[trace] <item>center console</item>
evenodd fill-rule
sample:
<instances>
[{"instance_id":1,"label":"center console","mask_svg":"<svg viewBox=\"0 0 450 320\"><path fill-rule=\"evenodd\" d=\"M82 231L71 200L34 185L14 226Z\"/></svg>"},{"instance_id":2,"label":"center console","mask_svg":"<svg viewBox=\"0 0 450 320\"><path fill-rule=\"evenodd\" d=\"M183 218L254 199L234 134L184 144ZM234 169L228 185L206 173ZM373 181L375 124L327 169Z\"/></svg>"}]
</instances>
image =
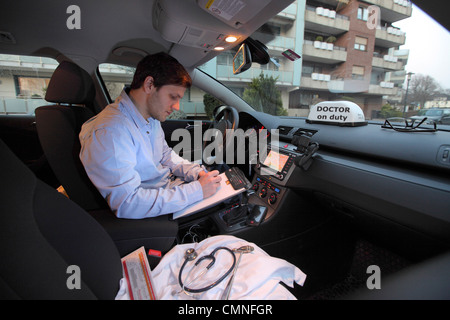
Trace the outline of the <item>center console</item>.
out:
<instances>
[{"instance_id":1,"label":"center console","mask_svg":"<svg viewBox=\"0 0 450 320\"><path fill-rule=\"evenodd\" d=\"M214 208L212 212L206 212L203 217L196 215L196 221L188 221L185 228L191 230L192 226L198 226L206 230L208 235L217 234L258 234L254 227L258 227L262 223L268 222L273 218L279 221L278 217L285 219L279 214L287 209L295 207L295 202L291 196L293 191L288 189L296 184L291 179L295 170L307 170L310 157L314 152L308 152L300 147L306 144L280 142L276 145L269 146L265 154L259 153L259 162L250 166L251 187L242 193L226 201L219 206ZM186 218L190 220L195 217Z\"/></svg>"},{"instance_id":2,"label":"center console","mask_svg":"<svg viewBox=\"0 0 450 320\"><path fill-rule=\"evenodd\" d=\"M284 185L283 181L287 181L294 168L293 164L296 157L295 151L291 151L288 149L282 148L278 148L274 149L269 147L266 154L265 158L261 160L261 162L256 165L255 169L259 171L259 175L264 176L275 179L280 183Z\"/></svg>"},{"instance_id":3,"label":"center console","mask_svg":"<svg viewBox=\"0 0 450 320\"><path fill-rule=\"evenodd\" d=\"M232 232L247 227L254 227L268 219L275 213L287 190L286 185L295 168L294 160L298 154L293 149L293 145L289 144L282 148L268 148L267 152L254 167L254 172L251 183L253 185L245 192L241 196L233 205L216 213L214 219L221 229L225 232ZM291 151L288 146L292 147Z\"/></svg>"},{"instance_id":4,"label":"center console","mask_svg":"<svg viewBox=\"0 0 450 320\"><path fill-rule=\"evenodd\" d=\"M254 193L249 200L249 202L267 206L269 210L266 219L269 219L276 209L286 190L285 187L292 173L295 169L294 160L297 156L295 151L287 148L268 148L266 157L259 163L255 165L255 173L252 180L252 185L251 189Z\"/></svg>"}]
</instances>

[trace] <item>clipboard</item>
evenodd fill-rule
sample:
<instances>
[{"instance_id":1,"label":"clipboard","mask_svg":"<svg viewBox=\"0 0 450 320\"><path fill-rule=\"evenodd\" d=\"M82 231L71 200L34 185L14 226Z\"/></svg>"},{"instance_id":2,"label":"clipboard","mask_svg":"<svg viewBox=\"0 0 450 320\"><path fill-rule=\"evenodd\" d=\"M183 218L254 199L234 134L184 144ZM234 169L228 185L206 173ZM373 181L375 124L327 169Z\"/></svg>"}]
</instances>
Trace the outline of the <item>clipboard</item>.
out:
<instances>
[{"instance_id":1,"label":"clipboard","mask_svg":"<svg viewBox=\"0 0 450 320\"><path fill-rule=\"evenodd\" d=\"M218 174L221 178L220 185L218 189L215 194L209 197L191 205L177 212L173 213L173 219L176 219L187 216L205 209L220 203L227 199L228 199L245 191L245 188L235 190L224 173Z\"/></svg>"}]
</instances>

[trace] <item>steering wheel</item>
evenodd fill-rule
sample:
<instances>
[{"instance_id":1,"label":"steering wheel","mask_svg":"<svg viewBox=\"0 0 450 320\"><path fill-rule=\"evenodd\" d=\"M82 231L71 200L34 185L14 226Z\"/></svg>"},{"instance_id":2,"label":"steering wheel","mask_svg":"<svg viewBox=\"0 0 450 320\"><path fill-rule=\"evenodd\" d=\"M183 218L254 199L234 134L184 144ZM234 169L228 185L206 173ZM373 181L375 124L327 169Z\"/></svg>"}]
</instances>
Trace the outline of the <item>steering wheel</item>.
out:
<instances>
[{"instance_id":1,"label":"steering wheel","mask_svg":"<svg viewBox=\"0 0 450 320\"><path fill-rule=\"evenodd\" d=\"M234 107L228 106L220 106L216 107L213 113L214 117L209 129L208 130L212 129L212 136L214 139L215 144L222 148L223 155L223 160L225 160L225 155L231 144L231 141L227 141L227 130L237 130L239 123L239 116L238 112ZM207 140L205 140L203 146L204 151L207 145ZM211 163L206 162L207 164Z\"/></svg>"}]
</instances>

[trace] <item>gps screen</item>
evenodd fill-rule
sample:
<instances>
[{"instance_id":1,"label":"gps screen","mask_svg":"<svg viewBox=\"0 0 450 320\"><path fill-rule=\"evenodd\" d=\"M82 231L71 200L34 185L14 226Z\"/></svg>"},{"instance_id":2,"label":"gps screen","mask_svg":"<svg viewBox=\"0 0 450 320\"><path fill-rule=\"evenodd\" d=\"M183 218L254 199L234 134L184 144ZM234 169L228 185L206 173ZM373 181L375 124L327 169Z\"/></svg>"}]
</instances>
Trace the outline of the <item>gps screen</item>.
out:
<instances>
[{"instance_id":1,"label":"gps screen","mask_svg":"<svg viewBox=\"0 0 450 320\"><path fill-rule=\"evenodd\" d=\"M271 150L268 154L262 165L269 167L278 172L281 172L289 157L288 155L281 154L272 150Z\"/></svg>"}]
</instances>

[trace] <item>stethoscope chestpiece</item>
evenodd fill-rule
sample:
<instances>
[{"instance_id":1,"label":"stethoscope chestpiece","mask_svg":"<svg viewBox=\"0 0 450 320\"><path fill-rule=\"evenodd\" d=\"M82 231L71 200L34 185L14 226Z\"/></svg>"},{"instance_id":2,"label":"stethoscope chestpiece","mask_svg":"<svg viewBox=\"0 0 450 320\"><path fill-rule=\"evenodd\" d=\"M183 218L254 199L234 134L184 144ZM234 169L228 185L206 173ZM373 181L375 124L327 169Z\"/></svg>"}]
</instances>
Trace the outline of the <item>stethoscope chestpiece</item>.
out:
<instances>
[{"instance_id":1,"label":"stethoscope chestpiece","mask_svg":"<svg viewBox=\"0 0 450 320\"><path fill-rule=\"evenodd\" d=\"M197 253L194 248L190 248L186 250L185 254L185 258L187 261L191 261L196 259L197 257Z\"/></svg>"}]
</instances>

